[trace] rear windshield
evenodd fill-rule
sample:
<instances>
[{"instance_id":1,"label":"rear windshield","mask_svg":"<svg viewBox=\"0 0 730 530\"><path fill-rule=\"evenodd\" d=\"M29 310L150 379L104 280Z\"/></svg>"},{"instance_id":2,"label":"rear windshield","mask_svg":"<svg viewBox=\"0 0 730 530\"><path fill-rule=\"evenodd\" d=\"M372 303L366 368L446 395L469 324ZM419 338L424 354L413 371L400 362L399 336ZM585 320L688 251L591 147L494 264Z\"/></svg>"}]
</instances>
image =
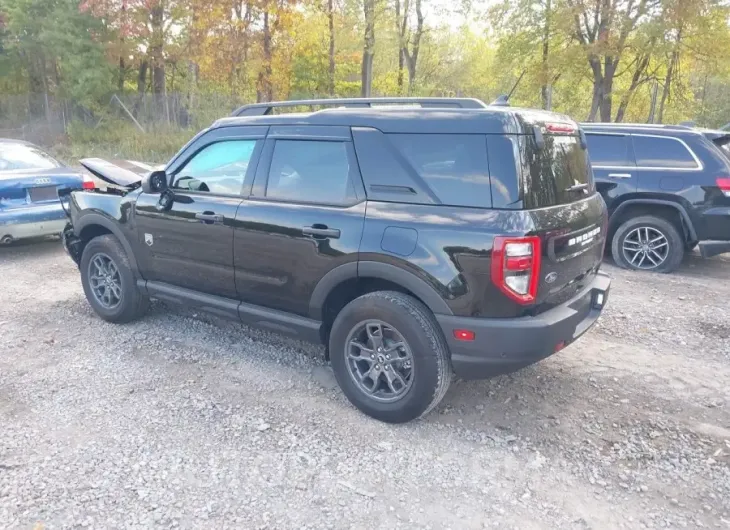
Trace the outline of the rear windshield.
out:
<instances>
[{"instance_id":1,"label":"rear windshield","mask_svg":"<svg viewBox=\"0 0 730 530\"><path fill-rule=\"evenodd\" d=\"M525 171L524 194L524 208L529 209L548 207L579 201L585 198L594 191L592 175L587 156L587 151L581 147L580 139L576 136L544 135L545 145L542 149L528 148L526 156L527 171Z\"/></svg>"},{"instance_id":2,"label":"rear windshield","mask_svg":"<svg viewBox=\"0 0 730 530\"><path fill-rule=\"evenodd\" d=\"M0 143L0 171L39 169L53 169L61 166L61 164L50 156L34 146L27 144L10 142L6 143Z\"/></svg>"}]
</instances>

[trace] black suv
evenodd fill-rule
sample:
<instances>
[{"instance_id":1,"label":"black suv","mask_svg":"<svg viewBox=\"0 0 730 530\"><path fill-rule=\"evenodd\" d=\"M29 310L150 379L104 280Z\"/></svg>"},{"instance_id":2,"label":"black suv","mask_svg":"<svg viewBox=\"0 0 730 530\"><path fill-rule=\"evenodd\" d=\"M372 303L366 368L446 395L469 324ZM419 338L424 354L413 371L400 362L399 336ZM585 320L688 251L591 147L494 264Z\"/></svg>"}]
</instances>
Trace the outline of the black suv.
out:
<instances>
[{"instance_id":1,"label":"black suv","mask_svg":"<svg viewBox=\"0 0 730 530\"><path fill-rule=\"evenodd\" d=\"M685 252L699 245L701 255L708 257L730 251L730 131L713 131L684 126L605 124L582 124L586 134L597 187L607 204L610 213L609 236L611 252L616 263L626 268L670 273L681 264Z\"/></svg>"},{"instance_id":2,"label":"black suv","mask_svg":"<svg viewBox=\"0 0 730 530\"><path fill-rule=\"evenodd\" d=\"M133 166L121 167L96 159L82 161L86 168L113 185L103 191L72 191L68 205L71 222L64 234L65 247L79 266L84 291L95 312L108 321L125 322L141 316L151 298L194 305L224 317L323 343L337 379L348 399L364 413L386 422L404 422L426 414L440 402L454 373L464 378L482 378L518 369L555 353L590 329L605 305L611 280L600 272L608 216L603 199L595 191L584 137L577 124L564 116L537 111L490 107L471 99L314 101L342 107L306 113L274 115L272 111L292 103L253 105L237 111L245 116L221 119L191 140L163 169L138 177ZM375 102L409 105L371 109Z\"/></svg>"}]
</instances>

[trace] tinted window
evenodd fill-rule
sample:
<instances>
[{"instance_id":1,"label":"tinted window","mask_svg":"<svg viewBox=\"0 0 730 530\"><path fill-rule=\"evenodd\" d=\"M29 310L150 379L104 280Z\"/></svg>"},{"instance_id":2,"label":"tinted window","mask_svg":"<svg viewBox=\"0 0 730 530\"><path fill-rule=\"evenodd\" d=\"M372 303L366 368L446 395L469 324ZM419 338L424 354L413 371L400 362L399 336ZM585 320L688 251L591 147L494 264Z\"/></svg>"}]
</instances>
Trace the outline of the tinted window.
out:
<instances>
[{"instance_id":1,"label":"tinted window","mask_svg":"<svg viewBox=\"0 0 730 530\"><path fill-rule=\"evenodd\" d=\"M489 135L487 139L493 208L504 209L522 209L522 184L519 172L520 149L518 137L510 135Z\"/></svg>"},{"instance_id":2,"label":"tinted window","mask_svg":"<svg viewBox=\"0 0 730 530\"><path fill-rule=\"evenodd\" d=\"M236 195L241 191L250 160L256 144L256 140L234 140L215 143L207 146L192 157L176 174L172 188L194 191Z\"/></svg>"},{"instance_id":3,"label":"tinted window","mask_svg":"<svg viewBox=\"0 0 730 530\"><path fill-rule=\"evenodd\" d=\"M415 134L393 134L388 136L396 147L405 157L411 166L426 183L443 204L449 205L479 207L491 207L492 202L488 169L486 137L481 135Z\"/></svg>"},{"instance_id":4,"label":"tinted window","mask_svg":"<svg viewBox=\"0 0 730 530\"><path fill-rule=\"evenodd\" d=\"M26 144L11 142L6 143L0 143L0 171L7 170L42 169L49 169L61 167L61 164L46 153L34 146Z\"/></svg>"},{"instance_id":5,"label":"tinted window","mask_svg":"<svg viewBox=\"0 0 730 530\"><path fill-rule=\"evenodd\" d=\"M581 147L579 138L573 136L551 135L544 135L545 145L542 149L534 148L532 142L526 144L526 157L527 167L525 172L527 176L524 185L524 207L529 209L546 207L578 201L585 198L594 191L591 171L588 162L587 152Z\"/></svg>"},{"instance_id":6,"label":"tinted window","mask_svg":"<svg viewBox=\"0 0 730 530\"><path fill-rule=\"evenodd\" d=\"M588 149L591 161L594 166L604 166L625 167L634 165L630 152L630 142L628 136L616 135L609 135L587 134Z\"/></svg>"},{"instance_id":7,"label":"tinted window","mask_svg":"<svg viewBox=\"0 0 730 530\"><path fill-rule=\"evenodd\" d=\"M696 161L683 143L673 138L666 138L634 135L633 140L637 166L641 167L674 168L690 169L699 167Z\"/></svg>"},{"instance_id":8,"label":"tinted window","mask_svg":"<svg viewBox=\"0 0 730 530\"><path fill-rule=\"evenodd\" d=\"M352 202L355 196L354 188L350 179L350 165L345 142L332 141L276 140L267 184L266 197L303 202L342 204Z\"/></svg>"}]
</instances>

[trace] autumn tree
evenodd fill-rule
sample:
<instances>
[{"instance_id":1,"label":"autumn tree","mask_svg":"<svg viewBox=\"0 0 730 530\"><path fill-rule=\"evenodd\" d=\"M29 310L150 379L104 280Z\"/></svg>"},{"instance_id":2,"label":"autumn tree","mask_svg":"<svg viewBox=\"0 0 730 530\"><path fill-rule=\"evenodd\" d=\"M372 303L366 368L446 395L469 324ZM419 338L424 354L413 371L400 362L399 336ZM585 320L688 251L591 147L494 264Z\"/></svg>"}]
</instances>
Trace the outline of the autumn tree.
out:
<instances>
[{"instance_id":1,"label":"autumn tree","mask_svg":"<svg viewBox=\"0 0 730 530\"><path fill-rule=\"evenodd\" d=\"M603 121L611 121L614 83L616 74L627 47L629 39L636 30L640 21L651 14L659 5L660 0L598 0L591 2L584 0L566 0L574 23L574 35L583 47L593 77L593 91L588 120L593 121L598 117Z\"/></svg>"}]
</instances>

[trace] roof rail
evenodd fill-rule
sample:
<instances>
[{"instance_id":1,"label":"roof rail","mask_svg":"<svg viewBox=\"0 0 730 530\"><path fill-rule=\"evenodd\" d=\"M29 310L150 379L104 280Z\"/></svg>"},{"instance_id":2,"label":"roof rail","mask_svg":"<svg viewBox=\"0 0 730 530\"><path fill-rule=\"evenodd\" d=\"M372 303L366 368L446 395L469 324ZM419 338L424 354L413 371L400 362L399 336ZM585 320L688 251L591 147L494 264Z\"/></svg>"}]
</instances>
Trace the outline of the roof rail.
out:
<instances>
[{"instance_id":1,"label":"roof rail","mask_svg":"<svg viewBox=\"0 0 730 530\"><path fill-rule=\"evenodd\" d=\"M259 103L245 105L235 110L232 116L259 116L272 114L275 108L306 106L331 106L355 108L368 108L379 105L419 105L425 108L451 108L474 109L487 108L486 104L477 99L467 98L443 98L384 97L380 98L344 98L301 100Z\"/></svg>"},{"instance_id":2,"label":"roof rail","mask_svg":"<svg viewBox=\"0 0 730 530\"><path fill-rule=\"evenodd\" d=\"M630 128L632 127L650 129L669 129L692 130L694 127L683 124L676 125L672 124L662 124L640 123L624 123L602 122L581 122L580 126L587 126L611 128Z\"/></svg>"}]
</instances>

